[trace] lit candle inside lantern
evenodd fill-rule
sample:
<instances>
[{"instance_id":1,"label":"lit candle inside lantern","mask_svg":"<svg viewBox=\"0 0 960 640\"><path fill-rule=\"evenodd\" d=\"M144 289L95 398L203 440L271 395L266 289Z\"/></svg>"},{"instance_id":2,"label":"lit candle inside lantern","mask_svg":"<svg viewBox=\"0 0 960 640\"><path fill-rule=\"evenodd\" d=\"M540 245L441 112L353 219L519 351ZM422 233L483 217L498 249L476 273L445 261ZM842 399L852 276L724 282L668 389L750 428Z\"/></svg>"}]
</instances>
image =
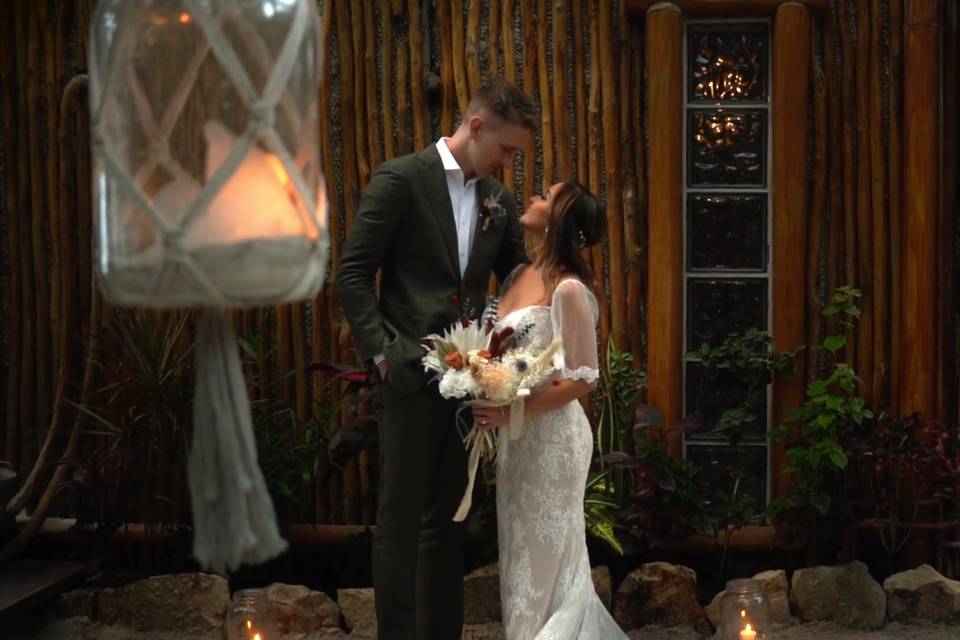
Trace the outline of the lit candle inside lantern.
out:
<instances>
[{"instance_id":1,"label":"lit candle inside lantern","mask_svg":"<svg viewBox=\"0 0 960 640\"><path fill-rule=\"evenodd\" d=\"M747 623L745 628L740 632L740 640L756 640L756 631L754 631L749 623Z\"/></svg>"}]
</instances>

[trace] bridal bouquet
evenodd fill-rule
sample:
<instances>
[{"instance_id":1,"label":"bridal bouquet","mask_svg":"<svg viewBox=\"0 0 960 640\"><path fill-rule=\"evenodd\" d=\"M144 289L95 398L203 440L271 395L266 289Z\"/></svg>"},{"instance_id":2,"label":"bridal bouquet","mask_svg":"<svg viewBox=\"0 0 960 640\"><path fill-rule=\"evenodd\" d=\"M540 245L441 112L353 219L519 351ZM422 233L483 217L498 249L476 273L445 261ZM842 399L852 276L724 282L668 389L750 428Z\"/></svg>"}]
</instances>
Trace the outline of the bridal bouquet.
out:
<instances>
[{"instance_id":1,"label":"bridal bouquet","mask_svg":"<svg viewBox=\"0 0 960 640\"><path fill-rule=\"evenodd\" d=\"M439 383L439 392L443 398L466 399L465 406L493 406L510 407L510 439L519 437L523 422L523 399L554 370L553 357L563 341L558 337L545 349L539 351L517 345L515 330L511 326L497 332L476 322L457 322L441 334L432 334L425 337L427 352L422 359L424 369L435 373ZM475 425L465 437L465 445L470 449L467 487L454 521L462 521L468 512L477 468L481 459L494 457L497 449L492 431L479 430Z\"/></svg>"}]
</instances>

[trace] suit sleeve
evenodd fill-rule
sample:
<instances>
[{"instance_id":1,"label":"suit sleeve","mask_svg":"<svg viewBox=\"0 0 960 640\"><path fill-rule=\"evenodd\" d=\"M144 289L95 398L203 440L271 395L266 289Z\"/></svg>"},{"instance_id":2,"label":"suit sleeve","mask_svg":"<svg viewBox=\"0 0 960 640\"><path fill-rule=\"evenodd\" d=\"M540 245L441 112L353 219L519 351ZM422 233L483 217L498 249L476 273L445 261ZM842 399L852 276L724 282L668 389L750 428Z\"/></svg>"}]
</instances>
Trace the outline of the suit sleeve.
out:
<instances>
[{"instance_id":1,"label":"suit sleeve","mask_svg":"<svg viewBox=\"0 0 960 640\"><path fill-rule=\"evenodd\" d=\"M404 215L404 208L407 198L404 180L393 168L381 167L374 175L361 197L356 217L351 226L342 253L336 278L341 304L360 358L365 361L382 352L385 334L376 291L376 276L391 250Z\"/></svg>"},{"instance_id":2,"label":"suit sleeve","mask_svg":"<svg viewBox=\"0 0 960 640\"><path fill-rule=\"evenodd\" d=\"M516 206L512 193L506 191L501 196L501 201L507 212L507 226L495 260L494 269L499 284L502 285L517 266L529 262L523 239L523 232L516 211Z\"/></svg>"}]
</instances>

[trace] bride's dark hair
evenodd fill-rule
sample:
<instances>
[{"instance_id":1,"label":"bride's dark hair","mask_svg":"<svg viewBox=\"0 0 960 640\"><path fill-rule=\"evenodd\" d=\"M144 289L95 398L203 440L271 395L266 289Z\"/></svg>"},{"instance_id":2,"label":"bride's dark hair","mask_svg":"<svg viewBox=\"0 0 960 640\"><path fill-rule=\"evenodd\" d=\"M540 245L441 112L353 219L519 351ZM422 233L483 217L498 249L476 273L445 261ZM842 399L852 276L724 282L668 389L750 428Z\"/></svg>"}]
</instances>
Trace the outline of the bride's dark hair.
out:
<instances>
[{"instance_id":1,"label":"bride's dark hair","mask_svg":"<svg viewBox=\"0 0 960 640\"><path fill-rule=\"evenodd\" d=\"M574 275L588 286L593 286L593 271L583 256L583 249L596 245L603 240L606 230L606 214L603 206L598 198L576 180L565 181L553 198L548 216L547 231L537 253L535 262L541 271L547 293L551 296L561 276Z\"/></svg>"}]
</instances>

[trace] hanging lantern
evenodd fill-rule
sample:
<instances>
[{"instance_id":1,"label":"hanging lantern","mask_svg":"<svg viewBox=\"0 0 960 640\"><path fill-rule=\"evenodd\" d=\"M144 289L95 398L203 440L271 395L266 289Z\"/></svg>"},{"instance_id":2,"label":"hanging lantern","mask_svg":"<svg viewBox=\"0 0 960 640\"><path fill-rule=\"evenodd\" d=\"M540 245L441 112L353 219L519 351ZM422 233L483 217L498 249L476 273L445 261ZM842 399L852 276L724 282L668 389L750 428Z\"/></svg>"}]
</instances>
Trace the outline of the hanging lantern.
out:
<instances>
[{"instance_id":1,"label":"hanging lantern","mask_svg":"<svg viewBox=\"0 0 960 640\"><path fill-rule=\"evenodd\" d=\"M721 620L717 635L719 640L772 640L772 627L769 600L763 592L761 582L751 579L737 579L728 581L720 605Z\"/></svg>"},{"instance_id":2,"label":"hanging lantern","mask_svg":"<svg viewBox=\"0 0 960 640\"><path fill-rule=\"evenodd\" d=\"M194 553L202 565L220 571L274 556L285 548L257 461L249 407L227 308L266 305L313 298L322 285L327 255L326 197L319 161L317 96L322 65L315 8L309 0L100 0L92 25L90 63L96 268L102 293L112 304L159 308L206 307L198 333L193 445L189 469L195 532Z\"/></svg>"}]
</instances>

